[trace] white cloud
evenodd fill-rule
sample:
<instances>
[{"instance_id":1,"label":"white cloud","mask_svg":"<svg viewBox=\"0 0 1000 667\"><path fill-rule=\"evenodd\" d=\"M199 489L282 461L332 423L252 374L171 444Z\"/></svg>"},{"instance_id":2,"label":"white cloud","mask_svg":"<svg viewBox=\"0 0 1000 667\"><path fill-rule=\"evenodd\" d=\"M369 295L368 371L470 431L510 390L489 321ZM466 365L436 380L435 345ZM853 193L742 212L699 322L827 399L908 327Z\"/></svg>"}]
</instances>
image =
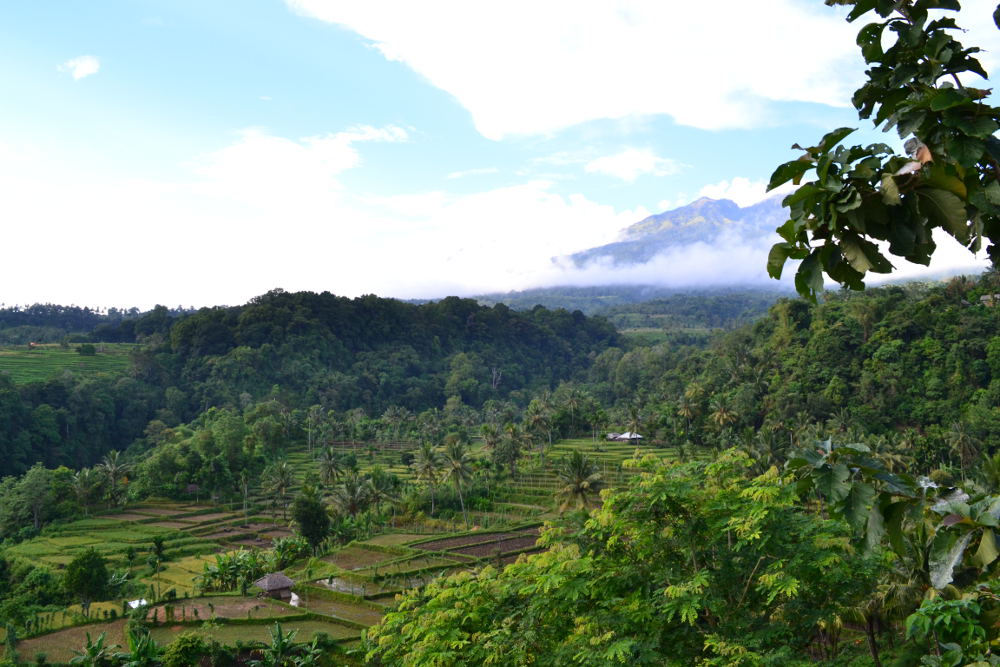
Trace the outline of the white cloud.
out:
<instances>
[{"instance_id":1,"label":"white cloud","mask_svg":"<svg viewBox=\"0 0 1000 667\"><path fill-rule=\"evenodd\" d=\"M584 168L587 173L598 173L608 175L629 182L634 182L639 176L649 174L657 176L665 176L675 174L680 171L680 165L673 160L657 156L651 149L642 149L628 148L614 155L605 156L589 161Z\"/></svg>"},{"instance_id":2,"label":"white cloud","mask_svg":"<svg viewBox=\"0 0 1000 667\"><path fill-rule=\"evenodd\" d=\"M741 207L748 207L769 197L790 191L794 186L781 187L771 192L767 192L767 182L762 180L754 181L744 177L735 177L730 180L723 180L715 184L706 185L699 190L697 198L704 197L715 199L729 199Z\"/></svg>"},{"instance_id":3,"label":"white cloud","mask_svg":"<svg viewBox=\"0 0 1000 667\"><path fill-rule=\"evenodd\" d=\"M91 75L96 74L100 68L100 62L97 57L90 55L84 55L69 60L59 66L58 70L62 72L66 72L70 73L74 80L79 80Z\"/></svg>"},{"instance_id":4,"label":"white cloud","mask_svg":"<svg viewBox=\"0 0 1000 667\"><path fill-rule=\"evenodd\" d=\"M470 176L485 175L498 173L499 169L495 167L485 167L483 168L474 168L466 170L457 171L449 173L445 178L453 180Z\"/></svg>"},{"instance_id":5,"label":"white cloud","mask_svg":"<svg viewBox=\"0 0 1000 667\"><path fill-rule=\"evenodd\" d=\"M401 140L406 133L393 128L360 128L296 141L260 130L243 130L229 145L192 161L185 183L106 177L81 164L0 143L0 170L10 193L0 200L0 218L14 220L5 243L11 248L36 247L40 233L46 235L46 265L60 267L58 273L40 268L36 254L14 251L0 266L1 301L150 306L159 302L191 305L236 304L277 286L292 290L326 290L351 296L370 293L408 297L463 294L533 285L551 264L548 258L612 241L619 229L648 214L645 210L621 211L577 195L556 194L552 182L539 180L466 194L439 191L378 197L349 189L342 181L349 170L363 171L363 141Z\"/></svg>"},{"instance_id":6,"label":"white cloud","mask_svg":"<svg viewBox=\"0 0 1000 667\"><path fill-rule=\"evenodd\" d=\"M517 0L489 5L452 0L440 0L416 3L399 0L346 3L323 0L285 0L293 11L348 28L372 42L388 59L402 62L454 97L470 112L480 133L495 140L511 134L546 134L589 120L667 113L680 124L702 128L755 127L774 120L767 107L774 101L796 101L848 106L850 94L861 80L863 68L854 40L858 26L843 22L844 11L826 8L806 0L726 0L706 4L635 0L582 3L569 0L552 0L542 3Z\"/></svg>"}]
</instances>

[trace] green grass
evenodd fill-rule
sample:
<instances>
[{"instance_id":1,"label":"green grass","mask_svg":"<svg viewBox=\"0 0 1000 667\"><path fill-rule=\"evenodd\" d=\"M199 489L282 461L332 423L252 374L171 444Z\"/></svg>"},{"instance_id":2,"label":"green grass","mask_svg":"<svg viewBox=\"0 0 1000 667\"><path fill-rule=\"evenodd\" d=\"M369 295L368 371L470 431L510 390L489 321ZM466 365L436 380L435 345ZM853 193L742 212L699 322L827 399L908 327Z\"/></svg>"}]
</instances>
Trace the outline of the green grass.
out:
<instances>
[{"instance_id":1,"label":"green grass","mask_svg":"<svg viewBox=\"0 0 1000 667\"><path fill-rule=\"evenodd\" d=\"M46 380L60 375L68 371L81 375L92 375L101 373L114 374L124 373L129 368L130 360L129 353L135 346L131 344L107 343L96 345L102 351L92 356L85 356L78 353L74 346L63 348L57 344L43 345L30 350L25 346L0 346L0 373L7 373L15 383L26 383Z\"/></svg>"}]
</instances>

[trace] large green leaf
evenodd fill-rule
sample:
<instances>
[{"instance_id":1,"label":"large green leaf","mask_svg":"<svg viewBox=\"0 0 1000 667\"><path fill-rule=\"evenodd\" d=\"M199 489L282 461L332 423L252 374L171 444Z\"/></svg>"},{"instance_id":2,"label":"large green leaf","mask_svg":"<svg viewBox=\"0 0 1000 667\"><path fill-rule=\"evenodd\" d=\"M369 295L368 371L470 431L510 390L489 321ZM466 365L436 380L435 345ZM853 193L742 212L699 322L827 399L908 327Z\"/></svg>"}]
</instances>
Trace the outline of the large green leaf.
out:
<instances>
[{"instance_id":1,"label":"large green leaf","mask_svg":"<svg viewBox=\"0 0 1000 667\"><path fill-rule=\"evenodd\" d=\"M769 191L789 181L797 185L801 182L802 177L806 172L814 167L813 161L807 158L801 158L780 165L773 173L770 179L767 190Z\"/></svg>"},{"instance_id":2,"label":"large green leaf","mask_svg":"<svg viewBox=\"0 0 1000 667\"><path fill-rule=\"evenodd\" d=\"M971 101L967 95L954 88L942 88L932 98L930 102L930 108L934 111L939 111L954 107Z\"/></svg>"},{"instance_id":3,"label":"large green leaf","mask_svg":"<svg viewBox=\"0 0 1000 667\"><path fill-rule=\"evenodd\" d=\"M850 490L850 486L847 482L850 472L847 466L843 463L837 463L837 464L826 467L815 474L815 485L817 490L831 503L840 501L846 498Z\"/></svg>"},{"instance_id":4,"label":"large green leaf","mask_svg":"<svg viewBox=\"0 0 1000 667\"><path fill-rule=\"evenodd\" d=\"M972 537L972 532L966 532L960 537L955 531L941 530L937 534L932 542L929 563L930 582L936 589L942 589L952 581L954 568L960 563L966 548Z\"/></svg>"},{"instance_id":5,"label":"large green leaf","mask_svg":"<svg viewBox=\"0 0 1000 667\"><path fill-rule=\"evenodd\" d=\"M851 486L842 503L844 517L855 532L860 533L868 521L869 506L876 494L875 489L869 484L862 482L855 482Z\"/></svg>"},{"instance_id":6,"label":"large green leaf","mask_svg":"<svg viewBox=\"0 0 1000 667\"><path fill-rule=\"evenodd\" d=\"M828 152L844 138L854 132L857 128L840 127L824 135L818 147L821 151Z\"/></svg>"},{"instance_id":7,"label":"large green leaf","mask_svg":"<svg viewBox=\"0 0 1000 667\"><path fill-rule=\"evenodd\" d=\"M768 256L767 267L768 274L775 279L780 279L784 265L795 245L785 242L773 244Z\"/></svg>"},{"instance_id":8,"label":"large green leaf","mask_svg":"<svg viewBox=\"0 0 1000 667\"><path fill-rule=\"evenodd\" d=\"M892 174L883 174L881 181L881 189L882 199L885 204L892 206L900 204L900 192L897 184Z\"/></svg>"},{"instance_id":9,"label":"large green leaf","mask_svg":"<svg viewBox=\"0 0 1000 667\"><path fill-rule=\"evenodd\" d=\"M871 270L881 273L886 273L892 270L892 266L880 252L875 244L854 235L847 235L841 239L840 245L844 256L852 267L861 274Z\"/></svg>"},{"instance_id":10,"label":"large green leaf","mask_svg":"<svg viewBox=\"0 0 1000 667\"><path fill-rule=\"evenodd\" d=\"M985 528L983 532L977 552L973 555L973 561L982 569L984 569L1000 556L1000 552L997 548L995 535L991 528Z\"/></svg>"},{"instance_id":11,"label":"large green leaf","mask_svg":"<svg viewBox=\"0 0 1000 667\"><path fill-rule=\"evenodd\" d=\"M865 547L866 551L871 552L880 545L886 533L885 519L882 508L879 503L875 503L871 508L868 517L865 533Z\"/></svg>"},{"instance_id":12,"label":"large green leaf","mask_svg":"<svg viewBox=\"0 0 1000 667\"><path fill-rule=\"evenodd\" d=\"M920 211L930 219L935 226L940 226L950 233L961 242L966 243L968 239L967 212L961 199L951 192L939 188L926 187L916 190L920 203Z\"/></svg>"},{"instance_id":13,"label":"large green leaf","mask_svg":"<svg viewBox=\"0 0 1000 667\"><path fill-rule=\"evenodd\" d=\"M817 251L813 251L810 255L803 260L798 269L795 278L796 290L805 297L815 301L815 295L819 293L823 287L823 276Z\"/></svg>"}]
</instances>

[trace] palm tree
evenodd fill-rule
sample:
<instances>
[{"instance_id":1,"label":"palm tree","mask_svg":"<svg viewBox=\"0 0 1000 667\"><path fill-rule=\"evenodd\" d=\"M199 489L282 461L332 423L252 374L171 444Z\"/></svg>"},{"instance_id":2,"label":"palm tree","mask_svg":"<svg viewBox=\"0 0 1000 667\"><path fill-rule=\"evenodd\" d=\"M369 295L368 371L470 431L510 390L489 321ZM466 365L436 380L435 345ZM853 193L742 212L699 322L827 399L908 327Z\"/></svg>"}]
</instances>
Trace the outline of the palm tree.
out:
<instances>
[{"instance_id":1,"label":"palm tree","mask_svg":"<svg viewBox=\"0 0 1000 667\"><path fill-rule=\"evenodd\" d=\"M464 496L462 490L463 485L471 479L472 474L471 457L462 443L456 441L448 444L444 452L444 458L446 463L447 475L454 485L459 496L462 511L467 529L469 528L469 518L464 502Z\"/></svg>"},{"instance_id":2,"label":"palm tree","mask_svg":"<svg viewBox=\"0 0 1000 667\"><path fill-rule=\"evenodd\" d=\"M736 421L736 416L730 407L728 400L721 396L715 396L710 403L711 413L708 418L721 430L732 424Z\"/></svg>"},{"instance_id":3,"label":"palm tree","mask_svg":"<svg viewBox=\"0 0 1000 667\"><path fill-rule=\"evenodd\" d=\"M340 514L355 517L367 508L371 500L371 485L355 471L344 476L339 486L335 488L331 498L336 509Z\"/></svg>"},{"instance_id":4,"label":"palm tree","mask_svg":"<svg viewBox=\"0 0 1000 667\"><path fill-rule=\"evenodd\" d=\"M321 451L318 457L319 471L322 482L326 485L336 482L343 473L344 468L339 456L332 447L328 447Z\"/></svg>"},{"instance_id":5,"label":"palm tree","mask_svg":"<svg viewBox=\"0 0 1000 667\"><path fill-rule=\"evenodd\" d=\"M283 521L287 519L287 509L289 492L294 483L294 471L287 461L279 461L271 465L265 470L264 477L264 485L266 490L270 493L274 494L275 500L281 502L283 511L282 516Z\"/></svg>"},{"instance_id":6,"label":"palm tree","mask_svg":"<svg viewBox=\"0 0 1000 667\"><path fill-rule=\"evenodd\" d=\"M247 469L243 469L240 474L239 486L243 501L244 523L245 525L249 523L248 518L248 501L251 488L251 475Z\"/></svg>"},{"instance_id":7,"label":"palm tree","mask_svg":"<svg viewBox=\"0 0 1000 667\"><path fill-rule=\"evenodd\" d=\"M395 492L395 486L393 477L382 468L376 464L368 474L369 493L371 501L376 505L376 513L380 511L381 502L396 500Z\"/></svg>"},{"instance_id":8,"label":"palm tree","mask_svg":"<svg viewBox=\"0 0 1000 667\"><path fill-rule=\"evenodd\" d=\"M556 496L560 503L560 513L574 506L586 511L589 507L591 495L596 495L604 485L603 481L596 465L581 450L575 450L564 460L556 471L557 477L562 485L557 492Z\"/></svg>"},{"instance_id":9,"label":"palm tree","mask_svg":"<svg viewBox=\"0 0 1000 667\"><path fill-rule=\"evenodd\" d=\"M484 447L488 450L494 449L499 441L501 436L501 432L498 425L491 423L482 424L481 431Z\"/></svg>"},{"instance_id":10,"label":"palm tree","mask_svg":"<svg viewBox=\"0 0 1000 667\"><path fill-rule=\"evenodd\" d=\"M418 480L427 484L431 495L431 516L435 511L435 491L442 465L441 457L435 447L425 440L420 446L414 456L412 466Z\"/></svg>"},{"instance_id":11,"label":"palm tree","mask_svg":"<svg viewBox=\"0 0 1000 667\"><path fill-rule=\"evenodd\" d=\"M123 480L132 467L121 460L120 453L116 450L111 450L105 456L102 462L98 467L101 470L108 485L108 497L111 504L118 504L120 491L118 487L119 480Z\"/></svg>"},{"instance_id":12,"label":"palm tree","mask_svg":"<svg viewBox=\"0 0 1000 667\"><path fill-rule=\"evenodd\" d=\"M958 455L960 466L964 477L969 466L978 454L978 448L979 442L969 430L964 422L959 421L952 424L948 434L948 439L951 451Z\"/></svg>"},{"instance_id":13,"label":"palm tree","mask_svg":"<svg viewBox=\"0 0 1000 667\"><path fill-rule=\"evenodd\" d=\"M73 475L72 484L73 491L81 507L84 509L85 515L89 516L89 508L92 495L95 489L100 482L100 477L96 470L92 468L84 468L77 472Z\"/></svg>"}]
</instances>

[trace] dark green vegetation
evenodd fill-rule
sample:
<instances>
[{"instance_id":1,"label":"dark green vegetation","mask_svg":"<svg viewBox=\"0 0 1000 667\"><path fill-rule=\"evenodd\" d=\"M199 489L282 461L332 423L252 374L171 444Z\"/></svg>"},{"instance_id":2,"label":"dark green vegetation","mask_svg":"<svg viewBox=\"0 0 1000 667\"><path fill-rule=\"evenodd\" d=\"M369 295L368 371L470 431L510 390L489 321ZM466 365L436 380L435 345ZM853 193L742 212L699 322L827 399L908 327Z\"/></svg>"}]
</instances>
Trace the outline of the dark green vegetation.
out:
<instances>
[{"instance_id":1,"label":"dark green vegetation","mask_svg":"<svg viewBox=\"0 0 1000 667\"><path fill-rule=\"evenodd\" d=\"M38 382L15 383L16 378L49 376L54 353L48 349L31 351L34 368L9 375L0 371L0 474L21 473L37 460L50 467L91 465L112 448L122 452L145 434L148 445L164 427L177 427L214 406L240 409L272 397L286 410L321 405L328 409L356 409L379 414L392 405L414 411L442 407L449 398L477 408L488 400L512 399L524 403L531 392L551 387L584 371L592 356L618 340L613 327L604 321L561 310L536 309L519 314L501 305L486 309L472 301L454 298L419 306L371 296L352 300L325 294L289 294L277 290L240 307L203 309L190 315L174 315L160 307L135 319L122 320L115 328L97 328L87 335L102 340L144 340L144 345L132 351L126 373L107 363L108 352L76 357L91 368L104 364L107 372L61 374ZM145 433L152 420L154 433Z\"/></svg>"},{"instance_id":2,"label":"dark green vegetation","mask_svg":"<svg viewBox=\"0 0 1000 667\"><path fill-rule=\"evenodd\" d=\"M1000 665L1000 543L1000 274L992 270L979 278L824 295L822 305L783 298L753 325L714 335L708 346L620 339L606 321L538 307L524 314L456 299L418 306L383 300L272 292L240 308L207 309L183 318L161 311L125 374L0 387L1 443L23 473L0 482L0 614L10 663L35 650L89 664L228 664L254 658L261 664L329 664L352 660L375 664ZM881 101L891 123L907 123L931 149L933 167L918 146L912 171L878 179L880 203L840 178L851 151L823 163L826 144L778 175L793 179L814 167L822 178L791 204L819 197L817 217L794 210L792 226L822 221L812 236L836 238L804 261L799 289L815 292L819 264L853 287L872 258L848 224L883 208L907 210L892 241L924 255L931 249L917 233L936 223L964 235L946 193L957 177L969 199L962 213L990 235L991 141L976 138L979 111L993 133L996 115L962 85L926 90L939 74L975 69L947 35L948 21L925 22L928 8L957 9L955 0L846 0L858 16L877 9L902 42L883 54L877 25L861 32L869 62L892 61L894 73L876 66L856 100L865 114L878 86L910 83ZM73 436L120 410L142 426L124 453L96 444L93 467L26 466L33 444L55 460ZM293 578L299 606L253 598L253 581L279 569ZM641 432L624 443L604 439L605 430ZM92 413L79 412L96 390L107 392ZM771 263L801 254L790 239ZM133 613L124 602L143 596Z\"/></svg>"}]
</instances>

